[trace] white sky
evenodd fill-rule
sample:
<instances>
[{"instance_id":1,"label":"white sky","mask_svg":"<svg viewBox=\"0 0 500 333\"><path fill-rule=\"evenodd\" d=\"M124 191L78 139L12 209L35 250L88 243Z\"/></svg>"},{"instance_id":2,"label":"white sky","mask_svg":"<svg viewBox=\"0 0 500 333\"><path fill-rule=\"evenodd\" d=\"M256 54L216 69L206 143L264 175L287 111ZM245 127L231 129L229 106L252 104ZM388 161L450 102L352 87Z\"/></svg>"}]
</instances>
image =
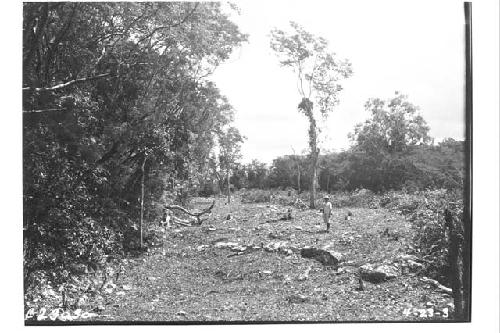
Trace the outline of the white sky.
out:
<instances>
[{"instance_id":1,"label":"white sky","mask_svg":"<svg viewBox=\"0 0 500 333\"><path fill-rule=\"evenodd\" d=\"M295 76L289 68L282 68L269 46L269 32L274 27L286 29L290 20L296 21L307 30L328 40L332 51L342 58L348 58L352 63L354 74L344 82L339 104L331 114L324 128L323 149L338 150L349 147L348 133L353 131L355 124L364 121L368 115L363 106L369 97L378 97L384 99L392 97L397 90L409 95L409 100L420 107L423 116L429 124L431 136L437 139L448 137L464 139L463 98L463 23L463 4L459 1L317 1L304 1L237 1L242 15L231 17L243 32L249 34L249 42L234 52L232 59L218 68L212 78L227 97L236 110L235 124L247 138L242 148L244 163L255 158L268 163L278 156L292 153L292 146L297 153L307 149L307 119L296 110L300 97L296 88Z\"/></svg>"}]
</instances>

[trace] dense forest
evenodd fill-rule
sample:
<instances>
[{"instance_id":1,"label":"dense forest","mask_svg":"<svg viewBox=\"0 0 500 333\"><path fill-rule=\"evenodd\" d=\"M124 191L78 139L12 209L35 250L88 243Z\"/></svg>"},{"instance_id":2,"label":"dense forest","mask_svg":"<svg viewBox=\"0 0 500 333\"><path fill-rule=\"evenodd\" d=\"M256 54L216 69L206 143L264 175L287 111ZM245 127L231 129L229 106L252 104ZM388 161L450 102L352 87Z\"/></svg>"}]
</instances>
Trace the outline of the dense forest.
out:
<instances>
[{"instance_id":1,"label":"dense forest","mask_svg":"<svg viewBox=\"0 0 500 333\"><path fill-rule=\"evenodd\" d=\"M249 39L229 18L229 12L238 12L237 6L215 2L122 2L23 3L23 201L24 287L27 299L33 300L33 289L48 281L65 287L71 278L114 258L120 258L134 252L147 252L153 235L147 231L164 218L166 205L192 209L192 198L203 197L226 198L252 190L265 191L265 199L249 202L272 202L274 194L284 191L300 197L301 193L328 194L354 197L362 191L382 200L397 202L395 210L406 207L419 229L414 240L431 259L426 272L443 283L450 283L443 210L447 209L459 221L463 210L461 200L465 179L464 142L448 139L435 143L429 134L430 128L408 96L398 92L388 98L374 98L365 102L367 120L352 129L350 148L340 152L319 149L313 107L325 116L337 102L340 78L347 79L352 73L349 62L339 64L326 53L327 43L321 39L314 45L313 36L293 25L324 63L317 75L306 77L321 98L314 104L305 91L298 107L309 123L310 152L276 157L270 166L257 160L243 164L241 150L245 137L233 124L235 111L230 102L210 79L214 70ZM281 31L274 31L273 51L296 53ZM424 228L424 219L439 215L439 221ZM414 202L401 202L395 193L413 196ZM425 206L433 212L418 216L417 209ZM318 77L329 79L328 84L312 81ZM280 59L283 66L294 65L292 60ZM326 77L330 70L335 72L335 79ZM63 306L69 306L65 292ZM312 198L310 208L317 208Z\"/></svg>"}]
</instances>

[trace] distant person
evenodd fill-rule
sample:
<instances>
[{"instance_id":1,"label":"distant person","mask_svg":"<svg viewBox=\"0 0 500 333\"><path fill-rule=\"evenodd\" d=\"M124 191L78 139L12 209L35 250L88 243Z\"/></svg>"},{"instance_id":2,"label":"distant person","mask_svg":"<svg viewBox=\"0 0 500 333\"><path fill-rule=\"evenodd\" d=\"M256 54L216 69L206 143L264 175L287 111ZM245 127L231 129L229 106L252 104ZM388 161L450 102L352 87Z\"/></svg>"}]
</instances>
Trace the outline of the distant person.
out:
<instances>
[{"instance_id":1,"label":"distant person","mask_svg":"<svg viewBox=\"0 0 500 333\"><path fill-rule=\"evenodd\" d=\"M332 211L332 205L330 201L328 196L324 196L323 212L323 219L326 224L326 232L329 232L330 228L330 219Z\"/></svg>"}]
</instances>

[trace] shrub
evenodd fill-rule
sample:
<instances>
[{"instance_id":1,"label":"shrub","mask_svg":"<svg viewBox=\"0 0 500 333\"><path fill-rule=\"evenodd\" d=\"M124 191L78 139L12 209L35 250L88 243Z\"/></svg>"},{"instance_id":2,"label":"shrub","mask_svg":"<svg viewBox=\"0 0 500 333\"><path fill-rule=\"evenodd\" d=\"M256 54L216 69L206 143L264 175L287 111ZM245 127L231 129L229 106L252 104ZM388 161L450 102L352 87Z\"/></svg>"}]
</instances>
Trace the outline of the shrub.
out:
<instances>
[{"instance_id":1,"label":"shrub","mask_svg":"<svg viewBox=\"0 0 500 333\"><path fill-rule=\"evenodd\" d=\"M243 192L240 194L241 200L244 203L255 203L270 202L271 198L271 194L269 191L263 190L251 189L253 190L247 190Z\"/></svg>"},{"instance_id":2,"label":"shrub","mask_svg":"<svg viewBox=\"0 0 500 333\"><path fill-rule=\"evenodd\" d=\"M368 208L380 208L380 197L369 190L365 189L362 189L351 192L339 192L331 195L331 201L333 206L337 208L347 207Z\"/></svg>"},{"instance_id":3,"label":"shrub","mask_svg":"<svg viewBox=\"0 0 500 333\"><path fill-rule=\"evenodd\" d=\"M449 260L448 256L449 238L445 225L444 216L444 209L449 209L456 218L456 222L460 223L463 211L463 202L462 193L457 191L437 190L432 191L422 191L411 194L404 193L398 194L393 192L385 195L383 201L385 202L389 201L385 206L405 216L411 222L414 233L412 241L413 247L413 251L426 263L424 273L428 276L439 281L444 284L449 284Z\"/></svg>"}]
</instances>

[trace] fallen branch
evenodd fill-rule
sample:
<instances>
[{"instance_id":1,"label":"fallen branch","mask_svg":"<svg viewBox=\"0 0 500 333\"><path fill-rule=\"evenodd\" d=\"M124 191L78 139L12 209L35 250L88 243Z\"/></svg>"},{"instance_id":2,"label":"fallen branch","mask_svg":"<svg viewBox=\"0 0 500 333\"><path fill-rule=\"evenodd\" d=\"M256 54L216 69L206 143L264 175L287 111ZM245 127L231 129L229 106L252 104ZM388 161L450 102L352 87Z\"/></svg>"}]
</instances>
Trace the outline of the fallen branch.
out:
<instances>
[{"instance_id":1,"label":"fallen branch","mask_svg":"<svg viewBox=\"0 0 500 333\"><path fill-rule=\"evenodd\" d=\"M181 206L177 205L168 205L164 208L174 210L179 210L191 216L196 217L198 226L199 224L200 226L202 222L201 219L202 215L210 213L213 208L215 204L215 199L210 206L200 212L192 212L185 208Z\"/></svg>"},{"instance_id":2,"label":"fallen branch","mask_svg":"<svg viewBox=\"0 0 500 333\"><path fill-rule=\"evenodd\" d=\"M187 220L183 220L179 218L175 217L174 216L171 220L171 223L173 223L185 226L191 226L191 222L190 224Z\"/></svg>"},{"instance_id":3,"label":"fallen branch","mask_svg":"<svg viewBox=\"0 0 500 333\"><path fill-rule=\"evenodd\" d=\"M429 284L450 295L452 295L452 289L444 286L437 281L426 277L422 277L421 280L421 281Z\"/></svg>"}]
</instances>

